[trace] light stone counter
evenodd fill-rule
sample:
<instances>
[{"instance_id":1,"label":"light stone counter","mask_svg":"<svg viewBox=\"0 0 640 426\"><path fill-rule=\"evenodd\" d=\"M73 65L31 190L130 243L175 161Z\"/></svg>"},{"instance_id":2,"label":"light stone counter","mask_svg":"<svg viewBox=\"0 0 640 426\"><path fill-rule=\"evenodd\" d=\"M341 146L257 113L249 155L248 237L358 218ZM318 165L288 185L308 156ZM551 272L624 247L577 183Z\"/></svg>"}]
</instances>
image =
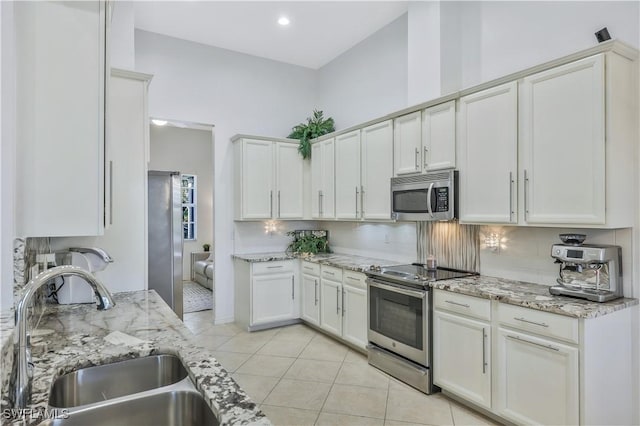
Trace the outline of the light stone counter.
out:
<instances>
[{"instance_id":1,"label":"light stone counter","mask_svg":"<svg viewBox=\"0 0 640 426\"><path fill-rule=\"evenodd\" d=\"M270 425L269 421L242 389L237 384L207 349L203 348L195 337L154 290L114 294L116 305L112 310L99 311L94 304L72 305L48 305L37 329L38 338L31 343L40 349L33 352L34 372L31 410L41 410L46 408L51 385L57 377L81 368L162 353L177 355L187 367L190 376L222 424L251 424ZM107 342L104 338L115 330L144 341L126 345L118 345ZM8 388L3 386L2 399L2 409L8 409Z\"/></svg>"},{"instance_id":2,"label":"light stone counter","mask_svg":"<svg viewBox=\"0 0 640 426\"><path fill-rule=\"evenodd\" d=\"M246 261L251 263L256 262L264 262L286 260L300 258L307 261L330 266L361 272L366 272L371 265L384 266L396 265L410 262L401 262L383 259L336 253L320 253L306 257L291 255L284 252L270 252L268 253L238 254L233 255L234 258Z\"/></svg>"},{"instance_id":3,"label":"light stone counter","mask_svg":"<svg viewBox=\"0 0 640 426\"><path fill-rule=\"evenodd\" d=\"M437 289L495 300L505 303L577 318L593 318L615 312L639 304L638 299L623 298L602 303L592 302L587 300L569 297L550 295L548 286L485 276L474 276L470 277L432 282L431 287Z\"/></svg>"}]
</instances>

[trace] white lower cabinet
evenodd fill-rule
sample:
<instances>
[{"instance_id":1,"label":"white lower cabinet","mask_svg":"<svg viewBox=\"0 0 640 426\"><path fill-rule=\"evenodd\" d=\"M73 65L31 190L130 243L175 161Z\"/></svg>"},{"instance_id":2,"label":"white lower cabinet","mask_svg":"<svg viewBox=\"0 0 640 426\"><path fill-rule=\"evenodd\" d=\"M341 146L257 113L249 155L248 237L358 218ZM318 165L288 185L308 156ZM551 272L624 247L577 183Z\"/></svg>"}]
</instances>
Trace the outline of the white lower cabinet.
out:
<instances>
[{"instance_id":1,"label":"white lower cabinet","mask_svg":"<svg viewBox=\"0 0 640 426\"><path fill-rule=\"evenodd\" d=\"M301 293L302 291L301 300L301 318L311 324L318 326L320 323L320 288L319 265L314 265L309 262L303 261L301 271Z\"/></svg>"},{"instance_id":2,"label":"white lower cabinet","mask_svg":"<svg viewBox=\"0 0 640 426\"><path fill-rule=\"evenodd\" d=\"M473 320L469 318L436 310L433 315L434 332L433 337L433 349L434 383L480 406L491 409L491 363L487 362L491 359L490 343L491 339L491 327L489 323Z\"/></svg>"},{"instance_id":3,"label":"white lower cabinet","mask_svg":"<svg viewBox=\"0 0 640 426\"><path fill-rule=\"evenodd\" d=\"M296 260L251 263L243 260L235 260L235 321L242 327L250 331L277 326L296 321L300 316L300 301L298 277Z\"/></svg>"},{"instance_id":4,"label":"white lower cabinet","mask_svg":"<svg viewBox=\"0 0 640 426\"><path fill-rule=\"evenodd\" d=\"M435 289L433 293L433 367L434 383L442 389L511 423L518 424L573 425L632 424L635 403L632 397L633 382L629 374L633 363L628 338L632 325L632 317L637 314L637 306L593 318L577 318Z\"/></svg>"},{"instance_id":5,"label":"white lower cabinet","mask_svg":"<svg viewBox=\"0 0 640 426\"><path fill-rule=\"evenodd\" d=\"M365 349L367 344L367 293L365 280L366 276L361 273L322 265L320 276L320 318L319 327L361 349ZM313 316L304 313L308 305L309 311L313 312L311 293L313 289L311 282L303 287L309 289L309 296L303 296L306 300L303 304L303 320L315 325Z\"/></svg>"},{"instance_id":6,"label":"white lower cabinet","mask_svg":"<svg viewBox=\"0 0 640 426\"><path fill-rule=\"evenodd\" d=\"M495 409L499 415L518 424L555 424L570 425L579 423L579 349L556 341L510 330L500 327L498 331L496 365L497 388Z\"/></svg>"}]
</instances>

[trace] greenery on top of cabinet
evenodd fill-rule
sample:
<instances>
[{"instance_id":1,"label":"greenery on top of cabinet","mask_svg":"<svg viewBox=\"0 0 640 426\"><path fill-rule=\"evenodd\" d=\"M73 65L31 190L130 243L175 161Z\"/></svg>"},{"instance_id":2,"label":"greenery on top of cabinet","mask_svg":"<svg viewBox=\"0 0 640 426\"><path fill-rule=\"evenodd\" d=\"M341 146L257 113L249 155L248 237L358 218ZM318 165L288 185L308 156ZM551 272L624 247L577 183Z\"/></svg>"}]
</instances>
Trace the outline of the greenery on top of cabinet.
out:
<instances>
[{"instance_id":1,"label":"greenery on top of cabinet","mask_svg":"<svg viewBox=\"0 0 640 426\"><path fill-rule=\"evenodd\" d=\"M304 159L311 157L311 149L310 140L335 131L334 120L330 117L324 120L323 111L313 110L313 117L308 117L306 123L301 123L293 127L291 134L287 137L300 140L298 151Z\"/></svg>"}]
</instances>

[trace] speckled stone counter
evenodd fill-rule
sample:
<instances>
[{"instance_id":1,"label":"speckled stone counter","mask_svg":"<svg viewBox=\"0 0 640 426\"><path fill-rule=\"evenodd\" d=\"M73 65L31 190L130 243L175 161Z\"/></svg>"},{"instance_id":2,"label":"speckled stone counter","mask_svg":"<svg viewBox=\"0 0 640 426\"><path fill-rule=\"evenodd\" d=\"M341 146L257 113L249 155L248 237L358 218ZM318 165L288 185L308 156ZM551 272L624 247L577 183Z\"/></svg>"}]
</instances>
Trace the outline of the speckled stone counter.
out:
<instances>
[{"instance_id":1,"label":"speckled stone counter","mask_svg":"<svg viewBox=\"0 0 640 426\"><path fill-rule=\"evenodd\" d=\"M44 349L33 351L34 371L31 408L37 410L46 407L51 384L56 377L81 368L161 353L177 355L187 367L190 376L207 401L222 424L253 424L270 425L269 421L254 403L210 353L199 345L197 340L154 290L115 294L116 307L107 311L98 311L94 304L50 306L44 314L38 328L39 338L31 343ZM119 331L142 341L119 345L107 342L104 337L115 331ZM8 408L6 387L2 396L2 409Z\"/></svg>"},{"instance_id":2,"label":"speckled stone counter","mask_svg":"<svg viewBox=\"0 0 640 426\"><path fill-rule=\"evenodd\" d=\"M593 318L611 313L638 304L638 299L623 298L603 303L592 302L587 300L568 297L550 295L548 286L485 276L473 276L465 278L437 281L430 284L432 288L495 300L505 303L577 318Z\"/></svg>"},{"instance_id":3,"label":"speckled stone counter","mask_svg":"<svg viewBox=\"0 0 640 426\"><path fill-rule=\"evenodd\" d=\"M308 257L303 257L304 260L320 264L361 272L368 270L371 265L384 266L396 265L404 263L410 263L410 261L402 262L353 255L333 253L319 253ZM295 259L299 257L282 252L272 252L270 253L238 254L233 255L234 258L250 262L265 262L283 260Z\"/></svg>"}]
</instances>

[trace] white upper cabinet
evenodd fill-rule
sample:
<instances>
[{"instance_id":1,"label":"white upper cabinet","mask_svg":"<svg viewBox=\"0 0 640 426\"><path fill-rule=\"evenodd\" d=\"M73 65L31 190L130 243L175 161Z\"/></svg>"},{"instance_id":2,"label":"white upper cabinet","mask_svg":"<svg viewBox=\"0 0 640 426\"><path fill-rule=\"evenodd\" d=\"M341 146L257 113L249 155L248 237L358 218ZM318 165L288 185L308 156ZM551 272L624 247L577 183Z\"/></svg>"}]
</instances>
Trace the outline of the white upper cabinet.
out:
<instances>
[{"instance_id":1,"label":"white upper cabinet","mask_svg":"<svg viewBox=\"0 0 640 426\"><path fill-rule=\"evenodd\" d=\"M356 219L361 217L362 204L361 193L361 149L360 130L340 135L335 138L335 204L336 218L341 219Z\"/></svg>"},{"instance_id":2,"label":"white upper cabinet","mask_svg":"<svg viewBox=\"0 0 640 426\"><path fill-rule=\"evenodd\" d=\"M360 209L361 217L365 219L389 220L391 211L390 196L390 180L393 175L393 124L392 119L366 127L361 130L361 205Z\"/></svg>"},{"instance_id":3,"label":"white upper cabinet","mask_svg":"<svg viewBox=\"0 0 640 426\"><path fill-rule=\"evenodd\" d=\"M312 168L311 181L312 195L311 193L312 209L312 218L332 219L335 218L335 156L334 154L335 140L333 138L312 144L311 166Z\"/></svg>"},{"instance_id":4,"label":"white upper cabinet","mask_svg":"<svg viewBox=\"0 0 640 426\"><path fill-rule=\"evenodd\" d=\"M28 237L57 236L94 236L103 234L105 222L104 194L105 151L104 140L105 128L104 117L106 68L105 59L106 25L105 3L101 1L73 2L15 2L16 83L16 235Z\"/></svg>"},{"instance_id":5,"label":"white upper cabinet","mask_svg":"<svg viewBox=\"0 0 640 426\"><path fill-rule=\"evenodd\" d=\"M278 142L275 146L276 164L276 196L274 200L274 218L285 219L302 219L304 214L303 207L303 161L298 151L298 146L295 144Z\"/></svg>"},{"instance_id":6,"label":"white upper cabinet","mask_svg":"<svg viewBox=\"0 0 640 426\"><path fill-rule=\"evenodd\" d=\"M521 145L522 149L522 172L524 199L524 220L531 224L605 224L605 66L604 53L524 78L522 85Z\"/></svg>"},{"instance_id":7,"label":"white upper cabinet","mask_svg":"<svg viewBox=\"0 0 640 426\"><path fill-rule=\"evenodd\" d=\"M460 184L460 221L483 223L514 223L518 220L515 211L516 203L517 151L518 113L517 96L517 82L512 82L460 98L460 115L458 137Z\"/></svg>"},{"instance_id":8,"label":"white upper cabinet","mask_svg":"<svg viewBox=\"0 0 640 426\"><path fill-rule=\"evenodd\" d=\"M241 190L242 204L242 219L270 219L273 215L273 199L274 193L273 176L274 170L273 151L274 147L271 141L246 139L241 142L242 156L242 186Z\"/></svg>"},{"instance_id":9,"label":"white upper cabinet","mask_svg":"<svg viewBox=\"0 0 640 426\"><path fill-rule=\"evenodd\" d=\"M420 110L394 119L394 175L397 176L420 173L422 171L421 158L422 145L421 114Z\"/></svg>"},{"instance_id":10,"label":"white upper cabinet","mask_svg":"<svg viewBox=\"0 0 640 426\"><path fill-rule=\"evenodd\" d=\"M291 219L302 219L304 215L303 171L304 163L302 158L297 151L297 143L267 139L255 139L240 137L233 138L235 153L235 181L239 190L235 192L236 214L236 220Z\"/></svg>"},{"instance_id":11,"label":"white upper cabinet","mask_svg":"<svg viewBox=\"0 0 640 426\"><path fill-rule=\"evenodd\" d=\"M451 168L455 168L456 164L456 111L455 100L454 100L429 108L423 111L422 122L422 143L423 147L422 151L422 167L423 171L427 171Z\"/></svg>"}]
</instances>

